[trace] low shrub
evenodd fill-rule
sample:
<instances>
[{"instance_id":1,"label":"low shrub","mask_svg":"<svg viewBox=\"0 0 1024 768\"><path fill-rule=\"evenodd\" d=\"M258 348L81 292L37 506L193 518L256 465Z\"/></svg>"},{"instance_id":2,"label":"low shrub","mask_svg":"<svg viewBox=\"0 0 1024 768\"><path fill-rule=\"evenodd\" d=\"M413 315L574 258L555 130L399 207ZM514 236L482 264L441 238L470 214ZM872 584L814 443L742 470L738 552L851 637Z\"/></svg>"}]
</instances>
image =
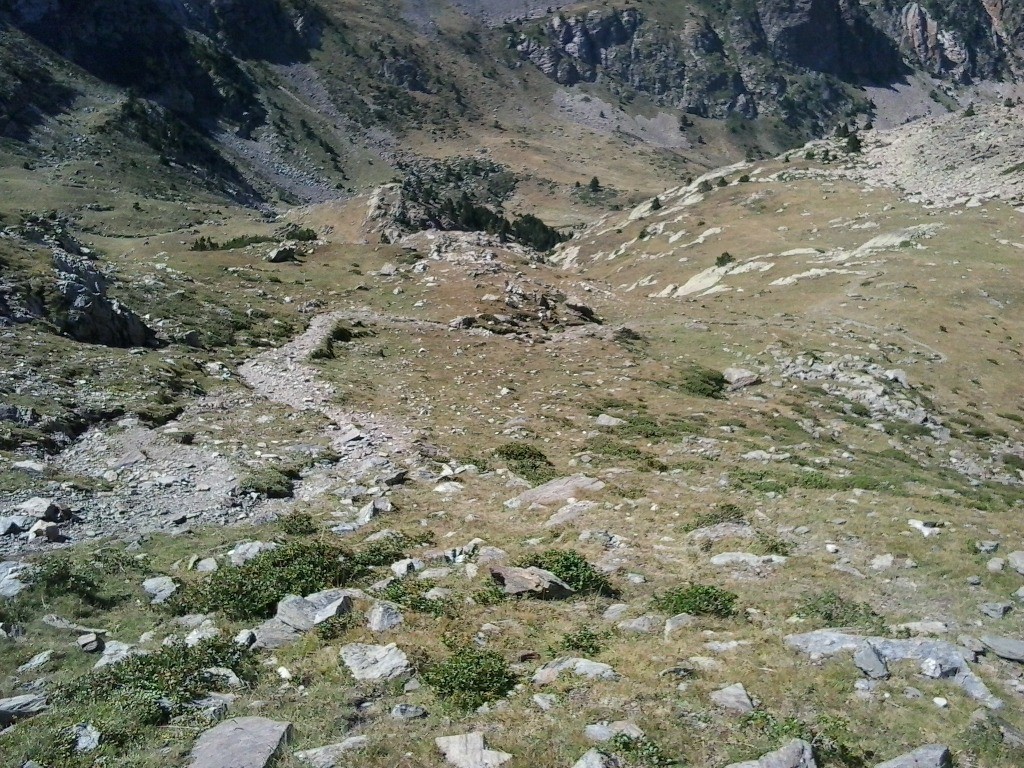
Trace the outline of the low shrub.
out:
<instances>
[{"instance_id":1,"label":"low shrub","mask_svg":"<svg viewBox=\"0 0 1024 768\"><path fill-rule=\"evenodd\" d=\"M294 491L294 481L298 476L298 472L292 471L284 471L277 468L268 467L254 471L243 477L239 483L239 490L243 492L255 493L270 498L290 498Z\"/></svg>"},{"instance_id":2,"label":"low shrub","mask_svg":"<svg viewBox=\"0 0 1024 768\"><path fill-rule=\"evenodd\" d=\"M455 709L465 711L473 710L488 702L505 696L517 684L517 678L505 660L499 653L479 648L468 643L452 649L453 654L443 661L431 665L423 672L422 679L445 703Z\"/></svg>"},{"instance_id":3,"label":"low shrub","mask_svg":"<svg viewBox=\"0 0 1024 768\"><path fill-rule=\"evenodd\" d=\"M220 612L232 619L240 620L266 618L273 615L278 601L288 594L304 595L329 588L347 586L364 571L347 549L324 541L296 540L261 553L241 566L221 568L202 580L187 583L173 595L168 604L178 614Z\"/></svg>"},{"instance_id":4,"label":"low shrub","mask_svg":"<svg viewBox=\"0 0 1024 768\"><path fill-rule=\"evenodd\" d=\"M606 634L600 634L586 627L585 627L575 632L565 633L556 647L555 651L569 651L582 654L586 656L594 656L600 653L605 647Z\"/></svg>"},{"instance_id":5,"label":"low shrub","mask_svg":"<svg viewBox=\"0 0 1024 768\"><path fill-rule=\"evenodd\" d=\"M278 519L278 527L286 534L294 536L304 536L313 534L318 531L318 527L312 515L306 512L297 511L293 511L288 514Z\"/></svg>"},{"instance_id":6,"label":"low shrub","mask_svg":"<svg viewBox=\"0 0 1024 768\"><path fill-rule=\"evenodd\" d=\"M519 442L511 442L503 445L494 450L494 455L505 461L511 471L534 485L544 483L556 477L554 466L543 452L531 445Z\"/></svg>"},{"instance_id":7,"label":"low shrub","mask_svg":"<svg viewBox=\"0 0 1024 768\"><path fill-rule=\"evenodd\" d=\"M714 616L720 618L730 618L737 614L736 602L739 595L712 585L691 584L685 587L675 589L656 596L654 600L655 607L672 615L684 613L694 615Z\"/></svg>"}]
</instances>

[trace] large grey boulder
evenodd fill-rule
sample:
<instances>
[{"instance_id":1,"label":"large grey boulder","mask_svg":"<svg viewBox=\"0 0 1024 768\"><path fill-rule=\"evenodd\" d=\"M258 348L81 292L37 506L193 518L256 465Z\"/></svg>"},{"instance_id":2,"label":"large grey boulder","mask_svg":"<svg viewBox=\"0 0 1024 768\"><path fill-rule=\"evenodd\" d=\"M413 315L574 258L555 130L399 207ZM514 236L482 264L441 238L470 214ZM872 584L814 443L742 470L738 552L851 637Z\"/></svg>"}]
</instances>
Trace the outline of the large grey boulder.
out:
<instances>
[{"instance_id":1,"label":"large grey boulder","mask_svg":"<svg viewBox=\"0 0 1024 768\"><path fill-rule=\"evenodd\" d=\"M41 713L47 708L47 701L45 696L37 694L25 694L23 695L0 699L0 727L6 727L17 721L31 717Z\"/></svg>"},{"instance_id":2,"label":"large grey boulder","mask_svg":"<svg viewBox=\"0 0 1024 768\"><path fill-rule=\"evenodd\" d=\"M746 761L729 765L725 768L817 768L811 744L803 740L795 739L779 749L766 754L757 760Z\"/></svg>"},{"instance_id":3,"label":"large grey boulder","mask_svg":"<svg viewBox=\"0 0 1024 768\"><path fill-rule=\"evenodd\" d=\"M952 758L949 750L946 746L938 744L931 744L919 748L913 751L879 764L874 768L952 768Z\"/></svg>"},{"instance_id":4,"label":"large grey boulder","mask_svg":"<svg viewBox=\"0 0 1024 768\"><path fill-rule=\"evenodd\" d=\"M512 755L501 751L487 749L484 744L483 734L479 732L436 738L435 744L444 756L446 761L457 768L495 768L512 759Z\"/></svg>"},{"instance_id":5,"label":"large grey boulder","mask_svg":"<svg viewBox=\"0 0 1024 768\"><path fill-rule=\"evenodd\" d=\"M711 700L722 709L739 714L750 714L754 708L750 698L742 684L736 683L717 690L710 693Z\"/></svg>"},{"instance_id":6,"label":"large grey boulder","mask_svg":"<svg viewBox=\"0 0 1024 768\"><path fill-rule=\"evenodd\" d=\"M551 572L534 566L523 568L508 566L495 566L490 569L491 578L501 587L504 594L516 597L530 597L540 599L561 599L571 596L575 591L567 584Z\"/></svg>"},{"instance_id":7,"label":"large grey boulder","mask_svg":"<svg viewBox=\"0 0 1024 768\"><path fill-rule=\"evenodd\" d=\"M19 561L5 561L0 563L0 599L11 599L15 597L29 585L20 578L28 570L28 565Z\"/></svg>"},{"instance_id":8,"label":"large grey boulder","mask_svg":"<svg viewBox=\"0 0 1024 768\"><path fill-rule=\"evenodd\" d=\"M505 502L505 506L510 509L526 508L533 504L545 506L563 502L572 497L577 497L586 493L601 491L605 486L605 482L580 474L567 477L556 479L520 494L516 497Z\"/></svg>"},{"instance_id":9,"label":"large grey boulder","mask_svg":"<svg viewBox=\"0 0 1024 768\"><path fill-rule=\"evenodd\" d=\"M368 613L366 625L372 632L382 632L391 630L397 627L403 623L404 617L395 604L388 602L381 601L374 604Z\"/></svg>"},{"instance_id":10,"label":"large grey boulder","mask_svg":"<svg viewBox=\"0 0 1024 768\"><path fill-rule=\"evenodd\" d=\"M34 497L14 507L19 516L33 517L37 520L43 520L51 522L60 522L69 519L70 515L66 509L52 499L43 497Z\"/></svg>"},{"instance_id":11,"label":"large grey boulder","mask_svg":"<svg viewBox=\"0 0 1024 768\"><path fill-rule=\"evenodd\" d=\"M788 646L806 654L813 660L831 657L843 653L857 653L868 643L884 663L889 664L902 661L916 661L931 668L944 669L943 675L959 686L972 698L992 709L1003 707L1003 702L990 691L982 679L972 670L964 656L965 650L952 643L926 638L897 639L856 635L833 629L824 629L811 632L786 636L785 641Z\"/></svg>"},{"instance_id":12,"label":"large grey boulder","mask_svg":"<svg viewBox=\"0 0 1024 768\"><path fill-rule=\"evenodd\" d=\"M559 658L545 664L536 670L531 681L536 685L544 685L549 684L556 680L562 672L568 672L576 676L594 680L600 679L611 680L618 680L619 676L612 667L606 664L582 658Z\"/></svg>"},{"instance_id":13,"label":"large grey boulder","mask_svg":"<svg viewBox=\"0 0 1024 768\"><path fill-rule=\"evenodd\" d=\"M1024 551L1015 551L1008 554L1006 558L1007 564L1021 575L1024 575Z\"/></svg>"},{"instance_id":14,"label":"large grey boulder","mask_svg":"<svg viewBox=\"0 0 1024 768\"><path fill-rule=\"evenodd\" d=\"M758 384L761 380L760 375L747 369L735 367L724 369L723 374L724 379L729 385L729 390L733 391Z\"/></svg>"},{"instance_id":15,"label":"large grey boulder","mask_svg":"<svg viewBox=\"0 0 1024 768\"><path fill-rule=\"evenodd\" d=\"M178 586L173 579L167 576L157 576L145 580L142 585L143 589L151 598L151 604L161 604L167 601L176 591Z\"/></svg>"},{"instance_id":16,"label":"large grey boulder","mask_svg":"<svg viewBox=\"0 0 1024 768\"><path fill-rule=\"evenodd\" d=\"M340 651L341 659L356 680L391 680L411 673L412 669L407 657L395 644L381 645L354 643L343 646Z\"/></svg>"},{"instance_id":17,"label":"large grey boulder","mask_svg":"<svg viewBox=\"0 0 1024 768\"><path fill-rule=\"evenodd\" d=\"M292 724L261 717L243 717L226 720L200 735L190 754L189 768L266 768L291 737Z\"/></svg>"},{"instance_id":18,"label":"large grey boulder","mask_svg":"<svg viewBox=\"0 0 1024 768\"><path fill-rule=\"evenodd\" d=\"M623 736L634 739L645 739L645 732L633 723L628 721L621 721L609 722L605 721L585 726L584 735L587 740L593 742L607 742L618 736Z\"/></svg>"},{"instance_id":19,"label":"large grey boulder","mask_svg":"<svg viewBox=\"0 0 1024 768\"><path fill-rule=\"evenodd\" d=\"M855 651L853 658L855 665L867 676L872 679L884 679L888 678L890 674L884 659L880 656L878 652L869 642L865 642L862 646Z\"/></svg>"}]
</instances>

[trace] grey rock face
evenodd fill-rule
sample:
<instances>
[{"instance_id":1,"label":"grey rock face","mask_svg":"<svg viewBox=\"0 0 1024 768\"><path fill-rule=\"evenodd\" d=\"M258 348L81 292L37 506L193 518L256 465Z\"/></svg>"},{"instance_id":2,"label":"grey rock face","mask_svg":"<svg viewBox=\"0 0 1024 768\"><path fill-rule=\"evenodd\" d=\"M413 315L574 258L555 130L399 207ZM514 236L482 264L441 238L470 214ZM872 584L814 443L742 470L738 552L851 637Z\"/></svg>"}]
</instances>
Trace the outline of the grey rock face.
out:
<instances>
[{"instance_id":1,"label":"grey rock face","mask_svg":"<svg viewBox=\"0 0 1024 768\"><path fill-rule=\"evenodd\" d=\"M736 683L712 692L709 697L716 705L725 710L739 714L747 714L753 711L753 704L743 685Z\"/></svg>"},{"instance_id":2,"label":"grey rock face","mask_svg":"<svg viewBox=\"0 0 1024 768\"><path fill-rule=\"evenodd\" d=\"M613 757L605 754L595 748L587 751L571 768L618 768L619 762Z\"/></svg>"},{"instance_id":3,"label":"grey rock face","mask_svg":"<svg viewBox=\"0 0 1024 768\"><path fill-rule=\"evenodd\" d=\"M515 498L505 502L505 506L511 509L518 509L528 507L532 504L538 504L544 506L563 502L572 497L576 497L589 492L596 492L604 488L605 482L579 474L563 478L559 478L524 492Z\"/></svg>"},{"instance_id":4,"label":"grey rock face","mask_svg":"<svg viewBox=\"0 0 1024 768\"><path fill-rule=\"evenodd\" d=\"M798 739L794 739L779 749L766 754L757 760L747 761L731 764L725 768L817 768L813 753L813 748L808 742Z\"/></svg>"},{"instance_id":5,"label":"grey rock face","mask_svg":"<svg viewBox=\"0 0 1024 768\"><path fill-rule=\"evenodd\" d=\"M292 724L260 717L243 717L226 720L200 735L190 754L189 768L266 768L287 742L292 730Z\"/></svg>"},{"instance_id":6,"label":"grey rock face","mask_svg":"<svg viewBox=\"0 0 1024 768\"><path fill-rule=\"evenodd\" d=\"M929 663L929 667L937 667L945 670L944 676L948 676L956 684L963 688L967 695L992 709L999 709L1004 703L992 693L981 679L971 669L964 657L964 651L952 643L924 638L915 638L903 640L855 635L835 630L826 629L802 634L790 635L784 639L787 645L808 655L813 659L827 658L845 652L857 652L868 642L886 664L908 660Z\"/></svg>"},{"instance_id":7,"label":"grey rock face","mask_svg":"<svg viewBox=\"0 0 1024 768\"><path fill-rule=\"evenodd\" d=\"M403 623L404 617L396 605L386 602L376 602L367 615L367 627L374 632L382 632L394 629Z\"/></svg>"},{"instance_id":8,"label":"grey rock face","mask_svg":"<svg viewBox=\"0 0 1024 768\"><path fill-rule=\"evenodd\" d=\"M47 701L44 695L33 694L23 695L0 699L0 727L6 727L17 721L31 717L41 713L47 708Z\"/></svg>"},{"instance_id":9,"label":"grey rock face","mask_svg":"<svg viewBox=\"0 0 1024 768\"><path fill-rule=\"evenodd\" d=\"M165 576L157 576L145 580L142 585L143 589L151 598L151 604L161 604L167 601L176 591L178 586L172 578Z\"/></svg>"},{"instance_id":10,"label":"grey rock face","mask_svg":"<svg viewBox=\"0 0 1024 768\"><path fill-rule=\"evenodd\" d=\"M633 723L626 721L616 721L614 722L604 722L587 725L584 730L584 734L588 741L595 742L604 742L609 741L617 736L622 735L635 739L644 738L645 734L640 728Z\"/></svg>"},{"instance_id":11,"label":"grey rock face","mask_svg":"<svg viewBox=\"0 0 1024 768\"><path fill-rule=\"evenodd\" d=\"M889 677L889 671L885 661L876 650L869 642L866 642L855 651L853 659L856 666L866 675L872 679L885 679Z\"/></svg>"},{"instance_id":12,"label":"grey rock face","mask_svg":"<svg viewBox=\"0 0 1024 768\"><path fill-rule=\"evenodd\" d=\"M919 748L911 752L879 764L874 768L952 768L952 758L948 748L939 744L931 744Z\"/></svg>"}]
</instances>

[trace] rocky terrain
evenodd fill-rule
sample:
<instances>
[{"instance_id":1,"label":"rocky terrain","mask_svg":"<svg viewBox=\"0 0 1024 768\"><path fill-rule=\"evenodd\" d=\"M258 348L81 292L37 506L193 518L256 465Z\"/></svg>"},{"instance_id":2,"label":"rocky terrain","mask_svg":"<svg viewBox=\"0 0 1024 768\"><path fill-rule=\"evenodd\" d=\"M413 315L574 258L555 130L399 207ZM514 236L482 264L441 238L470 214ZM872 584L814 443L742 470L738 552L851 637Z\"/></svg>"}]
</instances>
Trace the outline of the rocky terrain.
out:
<instances>
[{"instance_id":1,"label":"rocky terrain","mask_svg":"<svg viewBox=\"0 0 1024 768\"><path fill-rule=\"evenodd\" d=\"M0 768L398 766L632 768L1009 768L1024 764L1024 410L1021 403L1024 113L1015 93L1021 28L1016 4L774 3L609 5L415 1L387 14L372 3L11 3L0 10L0 523Z\"/></svg>"}]
</instances>

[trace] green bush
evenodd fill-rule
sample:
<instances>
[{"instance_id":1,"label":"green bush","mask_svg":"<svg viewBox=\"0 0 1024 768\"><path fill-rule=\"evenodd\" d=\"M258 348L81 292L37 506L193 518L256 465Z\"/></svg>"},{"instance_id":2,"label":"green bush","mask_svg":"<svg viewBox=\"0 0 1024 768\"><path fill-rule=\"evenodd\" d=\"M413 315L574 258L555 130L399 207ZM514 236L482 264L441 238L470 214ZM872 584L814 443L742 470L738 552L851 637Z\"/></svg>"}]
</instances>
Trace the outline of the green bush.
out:
<instances>
[{"instance_id":1,"label":"green bush","mask_svg":"<svg viewBox=\"0 0 1024 768\"><path fill-rule=\"evenodd\" d=\"M318 531L318 527L312 515L306 512L297 511L293 511L278 519L278 527L286 534L296 536L302 536L314 534Z\"/></svg>"},{"instance_id":2,"label":"green bush","mask_svg":"<svg viewBox=\"0 0 1024 768\"><path fill-rule=\"evenodd\" d=\"M580 594L593 594L613 597L619 594L606 577L592 565L579 553L574 550L561 550L551 549L543 552L530 554L516 562L519 567L538 567L554 574Z\"/></svg>"},{"instance_id":3,"label":"green bush","mask_svg":"<svg viewBox=\"0 0 1024 768\"><path fill-rule=\"evenodd\" d=\"M512 472L535 485L544 483L554 478L556 473L553 465L544 453L533 446L519 442L511 442L503 445L494 450L494 455L505 461Z\"/></svg>"},{"instance_id":4,"label":"green bush","mask_svg":"<svg viewBox=\"0 0 1024 768\"><path fill-rule=\"evenodd\" d=\"M712 585L691 584L686 587L678 588L656 596L653 602L657 608L673 615L678 614L705 615L726 618L736 615L737 611L735 604L738 598L736 594Z\"/></svg>"},{"instance_id":5,"label":"green bush","mask_svg":"<svg viewBox=\"0 0 1024 768\"><path fill-rule=\"evenodd\" d=\"M715 262L715 266L720 268L728 265L734 262L735 258L728 252L723 252L717 257Z\"/></svg>"},{"instance_id":6,"label":"green bush","mask_svg":"<svg viewBox=\"0 0 1024 768\"><path fill-rule=\"evenodd\" d=\"M222 612L231 619L241 620L265 618L273 615L278 601L288 594L303 595L334 587L346 587L364 571L350 553L343 547L322 541L296 540L264 552L240 566L221 568L202 580L185 584L170 600L171 609L180 614Z\"/></svg>"},{"instance_id":7,"label":"green bush","mask_svg":"<svg viewBox=\"0 0 1024 768\"><path fill-rule=\"evenodd\" d=\"M614 750L626 758L629 765L643 766L647 768L658 768L674 765L679 762L669 756L661 745L646 737L637 738L621 732L612 738L611 743Z\"/></svg>"},{"instance_id":8,"label":"green bush","mask_svg":"<svg viewBox=\"0 0 1024 768\"><path fill-rule=\"evenodd\" d=\"M466 711L473 710L488 702L504 696L516 685L517 679L504 658L497 652L481 649L469 643L454 649L450 657L427 668L422 675L423 680L439 698L455 709Z\"/></svg>"},{"instance_id":9,"label":"green bush","mask_svg":"<svg viewBox=\"0 0 1024 768\"><path fill-rule=\"evenodd\" d=\"M682 389L692 395L709 398L721 398L727 383L721 372L700 366L695 365L683 372Z\"/></svg>"},{"instance_id":10,"label":"green bush","mask_svg":"<svg viewBox=\"0 0 1024 768\"><path fill-rule=\"evenodd\" d=\"M871 631L880 632L884 630L884 619L872 609L870 605L846 599L832 590L806 597L799 606L795 614L800 617L820 619L828 628L857 628Z\"/></svg>"},{"instance_id":11,"label":"green bush","mask_svg":"<svg viewBox=\"0 0 1024 768\"><path fill-rule=\"evenodd\" d=\"M408 538L400 534L379 539L364 545L355 555L356 562L365 567L384 567L408 557L407 550L409 543Z\"/></svg>"},{"instance_id":12,"label":"green bush","mask_svg":"<svg viewBox=\"0 0 1024 768\"><path fill-rule=\"evenodd\" d=\"M587 656L594 656L600 653L604 648L606 635L597 633L585 627L575 632L565 633L559 642L556 651L568 651L581 653Z\"/></svg>"}]
</instances>

